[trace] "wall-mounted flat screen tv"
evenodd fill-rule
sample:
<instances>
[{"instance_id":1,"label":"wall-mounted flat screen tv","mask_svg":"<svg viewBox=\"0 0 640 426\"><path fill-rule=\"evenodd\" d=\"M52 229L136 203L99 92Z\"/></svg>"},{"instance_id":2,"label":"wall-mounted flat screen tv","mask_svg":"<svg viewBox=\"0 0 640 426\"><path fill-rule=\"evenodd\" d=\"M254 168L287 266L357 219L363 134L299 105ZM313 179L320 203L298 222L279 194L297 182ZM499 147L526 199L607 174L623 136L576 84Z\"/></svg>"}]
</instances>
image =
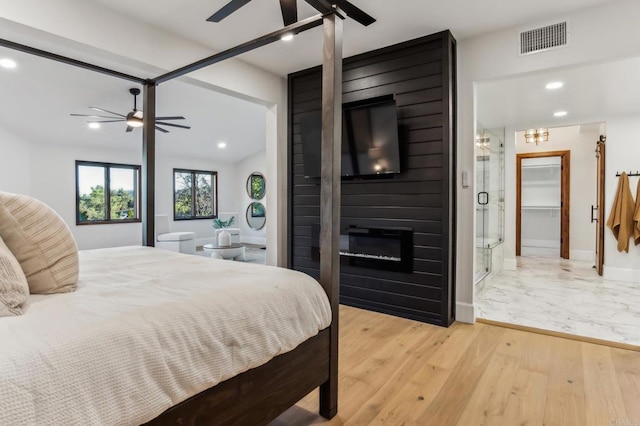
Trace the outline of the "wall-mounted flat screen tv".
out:
<instances>
[{"instance_id":1,"label":"wall-mounted flat screen tv","mask_svg":"<svg viewBox=\"0 0 640 426\"><path fill-rule=\"evenodd\" d=\"M362 176L400 173L400 153L398 133L397 115L395 101L389 101L361 104L353 106L345 105L343 109L342 154L342 176ZM321 148L321 111L314 111L300 115L300 133L303 151L304 177L319 177L321 170L320 152Z\"/></svg>"}]
</instances>

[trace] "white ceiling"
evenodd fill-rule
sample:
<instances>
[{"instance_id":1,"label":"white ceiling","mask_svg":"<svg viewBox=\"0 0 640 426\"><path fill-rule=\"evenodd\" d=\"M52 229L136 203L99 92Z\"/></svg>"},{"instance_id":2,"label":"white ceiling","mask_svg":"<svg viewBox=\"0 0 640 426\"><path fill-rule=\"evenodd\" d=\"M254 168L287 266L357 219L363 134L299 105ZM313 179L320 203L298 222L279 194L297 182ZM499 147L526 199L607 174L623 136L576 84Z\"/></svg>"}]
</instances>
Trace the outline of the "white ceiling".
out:
<instances>
[{"instance_id":1,"label":"white ceiling","mask_svg":"<svg viewBox=\"0 0 640 426\"><path fill-rule=\"evenodd\" d=\"M344 23L344 56L350 56L448 29L459 39L466 38L508 27L531 24L575 10L611 2L615 0L448 0L350 0L375 18L377 22L366 28L350 19ZM135 0L89 0L124 14L195 41L217 50L227 49L279 29L283 26L278 0L253 0L220 23L210 23L205 20L229 0L183 0L179 1ZM319 65L321 60L321 28L316 28L298 36L291 42L279 42L242 55L242 60L281 75ZM299 20L318 13L303 0L298 0Z\"/></svg>"},{"instance_id":2,"label":"white ceiling","mask_svg":"<svg viewBox=\"0 0 640 426\"><path fill-rule=\"evenodd\" d=\"M478 83L476 87L478 121L487 128L510 127L520 130L536 127L550 127L606 121L608 117L640 113L640 58L631 58L613 62L553 71L504 80ZM561 89L553 91L545 89L546 83L559 80L565 84ZM553 114L558 111L564 111L568 113L566 117L556 118Z\"/></svg>"},{"instance_id":3,"label":"white ceiling","mask_svg":"<svg viewBox=\"0 0 640 426\"><path fill-rule=\"evenodd\" d=\"M141 144L141 128L125 134L125 123L104 123L99 130L90 130L84 117L71 117L69 113L96 114L89 105L124 114L133 109L133 97L129 93L130 87L141 87L134 83L0 47L0 57L10 57L18 63L18 68L11 70L0 68L0 90L2 101L0 105L0 127L31 142L129 149L139 151ZM265 107L187 83L175 80L157 87L157 116L182 115L187 119L172 122L192 126L191 130L166 128L171 133L156 132L157 149L161 153L210 159L219 162L234 163L260 150L265 148ZM227 142L227 148L222 150L217 147L218 142ZM138 95L138 108L142 109L142 97Z\"/></svg>"},{"instance_id":4,"label":"white ceiling","mask_svg":"<svg viewBox=\"0 0 640 426\"><path fill-rule=\"evenodd\" d=\"M1 48L0 56L11 56L19 62L19 69L11 71L0 69L0 126L28 140L84 145L133 147L138 151L141 138L140 130L127 134L121 123L105 124L97 131L89 130L81 118L69 117L69 113L91 113L87 106L96 106L126 114L132 107L132 99L127 90L135 84ZM370 27L363 27L350 19L345 22L345 57L448 29L461 39L507 27L535 24L550 17L616 0L538 0L534 2L521 0L451 0L351 0L379 20ZM265 147L265 107L179 81L174 81L160 86L158 90L158 115L184 115L191 130L172 129L170 134L157 133L158 148L160 152L194 156L228 162L235 162ZM183 0L179 1L129 0L85 0L96 3L96 14L103 6L217 50L224 50L283 27L278 0L254 0L219 24L206 22L206 18L225 4L228 0ZM317 28L297 36L291 43L279 42L242 55L240 59L283 76L289 73L320 64L322 29ZM135 75L158 75L139 64L127 63L121 68ZM302 0L298 0L299 20L316 13ZM219 141L227 142L227 150L219 150L216 146ZM87 60L109 66L105 60ZM496 104L507 104L506 100L496 100Z\"/></svg>"}]
</instances>

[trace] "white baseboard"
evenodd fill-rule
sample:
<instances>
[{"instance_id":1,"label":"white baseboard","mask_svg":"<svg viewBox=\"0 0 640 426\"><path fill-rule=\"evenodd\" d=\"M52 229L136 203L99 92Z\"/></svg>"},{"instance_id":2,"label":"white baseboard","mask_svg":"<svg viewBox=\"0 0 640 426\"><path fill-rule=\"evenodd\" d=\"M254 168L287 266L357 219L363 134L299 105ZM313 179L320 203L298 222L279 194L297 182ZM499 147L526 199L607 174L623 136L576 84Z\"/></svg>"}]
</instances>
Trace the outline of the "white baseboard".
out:
<instances>
[{"instance_id":1,"label":"white baseboard","mask_svg":"<svg viewBox=\"0 0 640 426\"><path fill-rule=\"evenodd\" d=\"M503 261L503 270L509 271L513 271L517 270L517 262L516 258L510 259L505 258Z\"/></svg>"},{"instance_id":2,"label":"white baseboard","mask_svg":"<svg viewBox=\"0 0 640 426\"><path fill-rule=\"evenodd\" d=\"M640 283L640 269L623 268L619 268L611 267L604 266L603 277L608 280L629 282Z\"/></svg>"},{"instance_id":3,"label":"white baseboard","mask_svg":"<svg viewBox=\"0 0 640 426\"><path fill-rule=\"evenodd\" d=\"M460 302L456 302L456 307L455 320L460 322L472 324L475 323L475 310L473 305L465 303Z\"/></svg>"},{"instance_id":4,"label":"white baseboard","mask_svg":"<svg viewBox=\"0 0 640 426\"><path fill-rule=\"evenodd\" d=\"M265 237L248 237L242 236L241 238L241 242L244 243L260 245L266 246L267 242Z\"/></svg>"},{"instance_id":5,"label":"white baseboard","mask_svg":"<svg viewBox=\"0 0 640 426\"><path fill-rule=\"evenodd\" d=\"M570 250L570 259L572 260L593 262L595 258L594 257L594 251L590 250Z\"/></svg>"}]
</instances>

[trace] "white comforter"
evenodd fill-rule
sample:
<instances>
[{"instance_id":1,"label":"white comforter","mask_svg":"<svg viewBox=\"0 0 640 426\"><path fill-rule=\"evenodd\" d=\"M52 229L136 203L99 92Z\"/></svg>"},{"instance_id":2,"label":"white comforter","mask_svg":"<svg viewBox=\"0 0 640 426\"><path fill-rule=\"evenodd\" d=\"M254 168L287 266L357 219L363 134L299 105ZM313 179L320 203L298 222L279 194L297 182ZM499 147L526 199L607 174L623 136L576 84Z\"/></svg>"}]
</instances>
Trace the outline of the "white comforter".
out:
<instances>
[{"instance_id":1,"label":"white comforter","mask_svg":"<svg viewBox=\"0 0 640 426\"><path fill-rule=\"evenodd\" d=\"M276 355L289 351L330 324L331 314L327 297L318 283L304 274L289 270L230 261L214 260L143 247L129 247L81 252L81 273L78 291L74 293L30 297L30 306L22 317L0 318L0 425L133 425L148 421L172 406L226 379L267 362Z\"/></svg>"}]
</instances>

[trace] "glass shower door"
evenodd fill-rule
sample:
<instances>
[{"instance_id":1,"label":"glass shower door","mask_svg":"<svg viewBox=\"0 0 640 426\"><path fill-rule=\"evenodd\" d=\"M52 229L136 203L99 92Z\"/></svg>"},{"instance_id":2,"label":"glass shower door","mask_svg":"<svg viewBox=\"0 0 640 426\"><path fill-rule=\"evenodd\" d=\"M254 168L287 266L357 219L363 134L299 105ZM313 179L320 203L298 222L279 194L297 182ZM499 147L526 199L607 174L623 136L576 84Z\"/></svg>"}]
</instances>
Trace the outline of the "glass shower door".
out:
<instances>
[{"instance_id":1,"label":"glass shower door","mask_svg":"<svg viewBox=\"0 0 640 426\"><path fill-rule=\"evenodd\" d=\"M492 271L492 249L503 242L504 216L504 128L486 129L478 122L476 138L476 226L475 262L474 281L479 282Z\"/></svg>"}]
</instances>

